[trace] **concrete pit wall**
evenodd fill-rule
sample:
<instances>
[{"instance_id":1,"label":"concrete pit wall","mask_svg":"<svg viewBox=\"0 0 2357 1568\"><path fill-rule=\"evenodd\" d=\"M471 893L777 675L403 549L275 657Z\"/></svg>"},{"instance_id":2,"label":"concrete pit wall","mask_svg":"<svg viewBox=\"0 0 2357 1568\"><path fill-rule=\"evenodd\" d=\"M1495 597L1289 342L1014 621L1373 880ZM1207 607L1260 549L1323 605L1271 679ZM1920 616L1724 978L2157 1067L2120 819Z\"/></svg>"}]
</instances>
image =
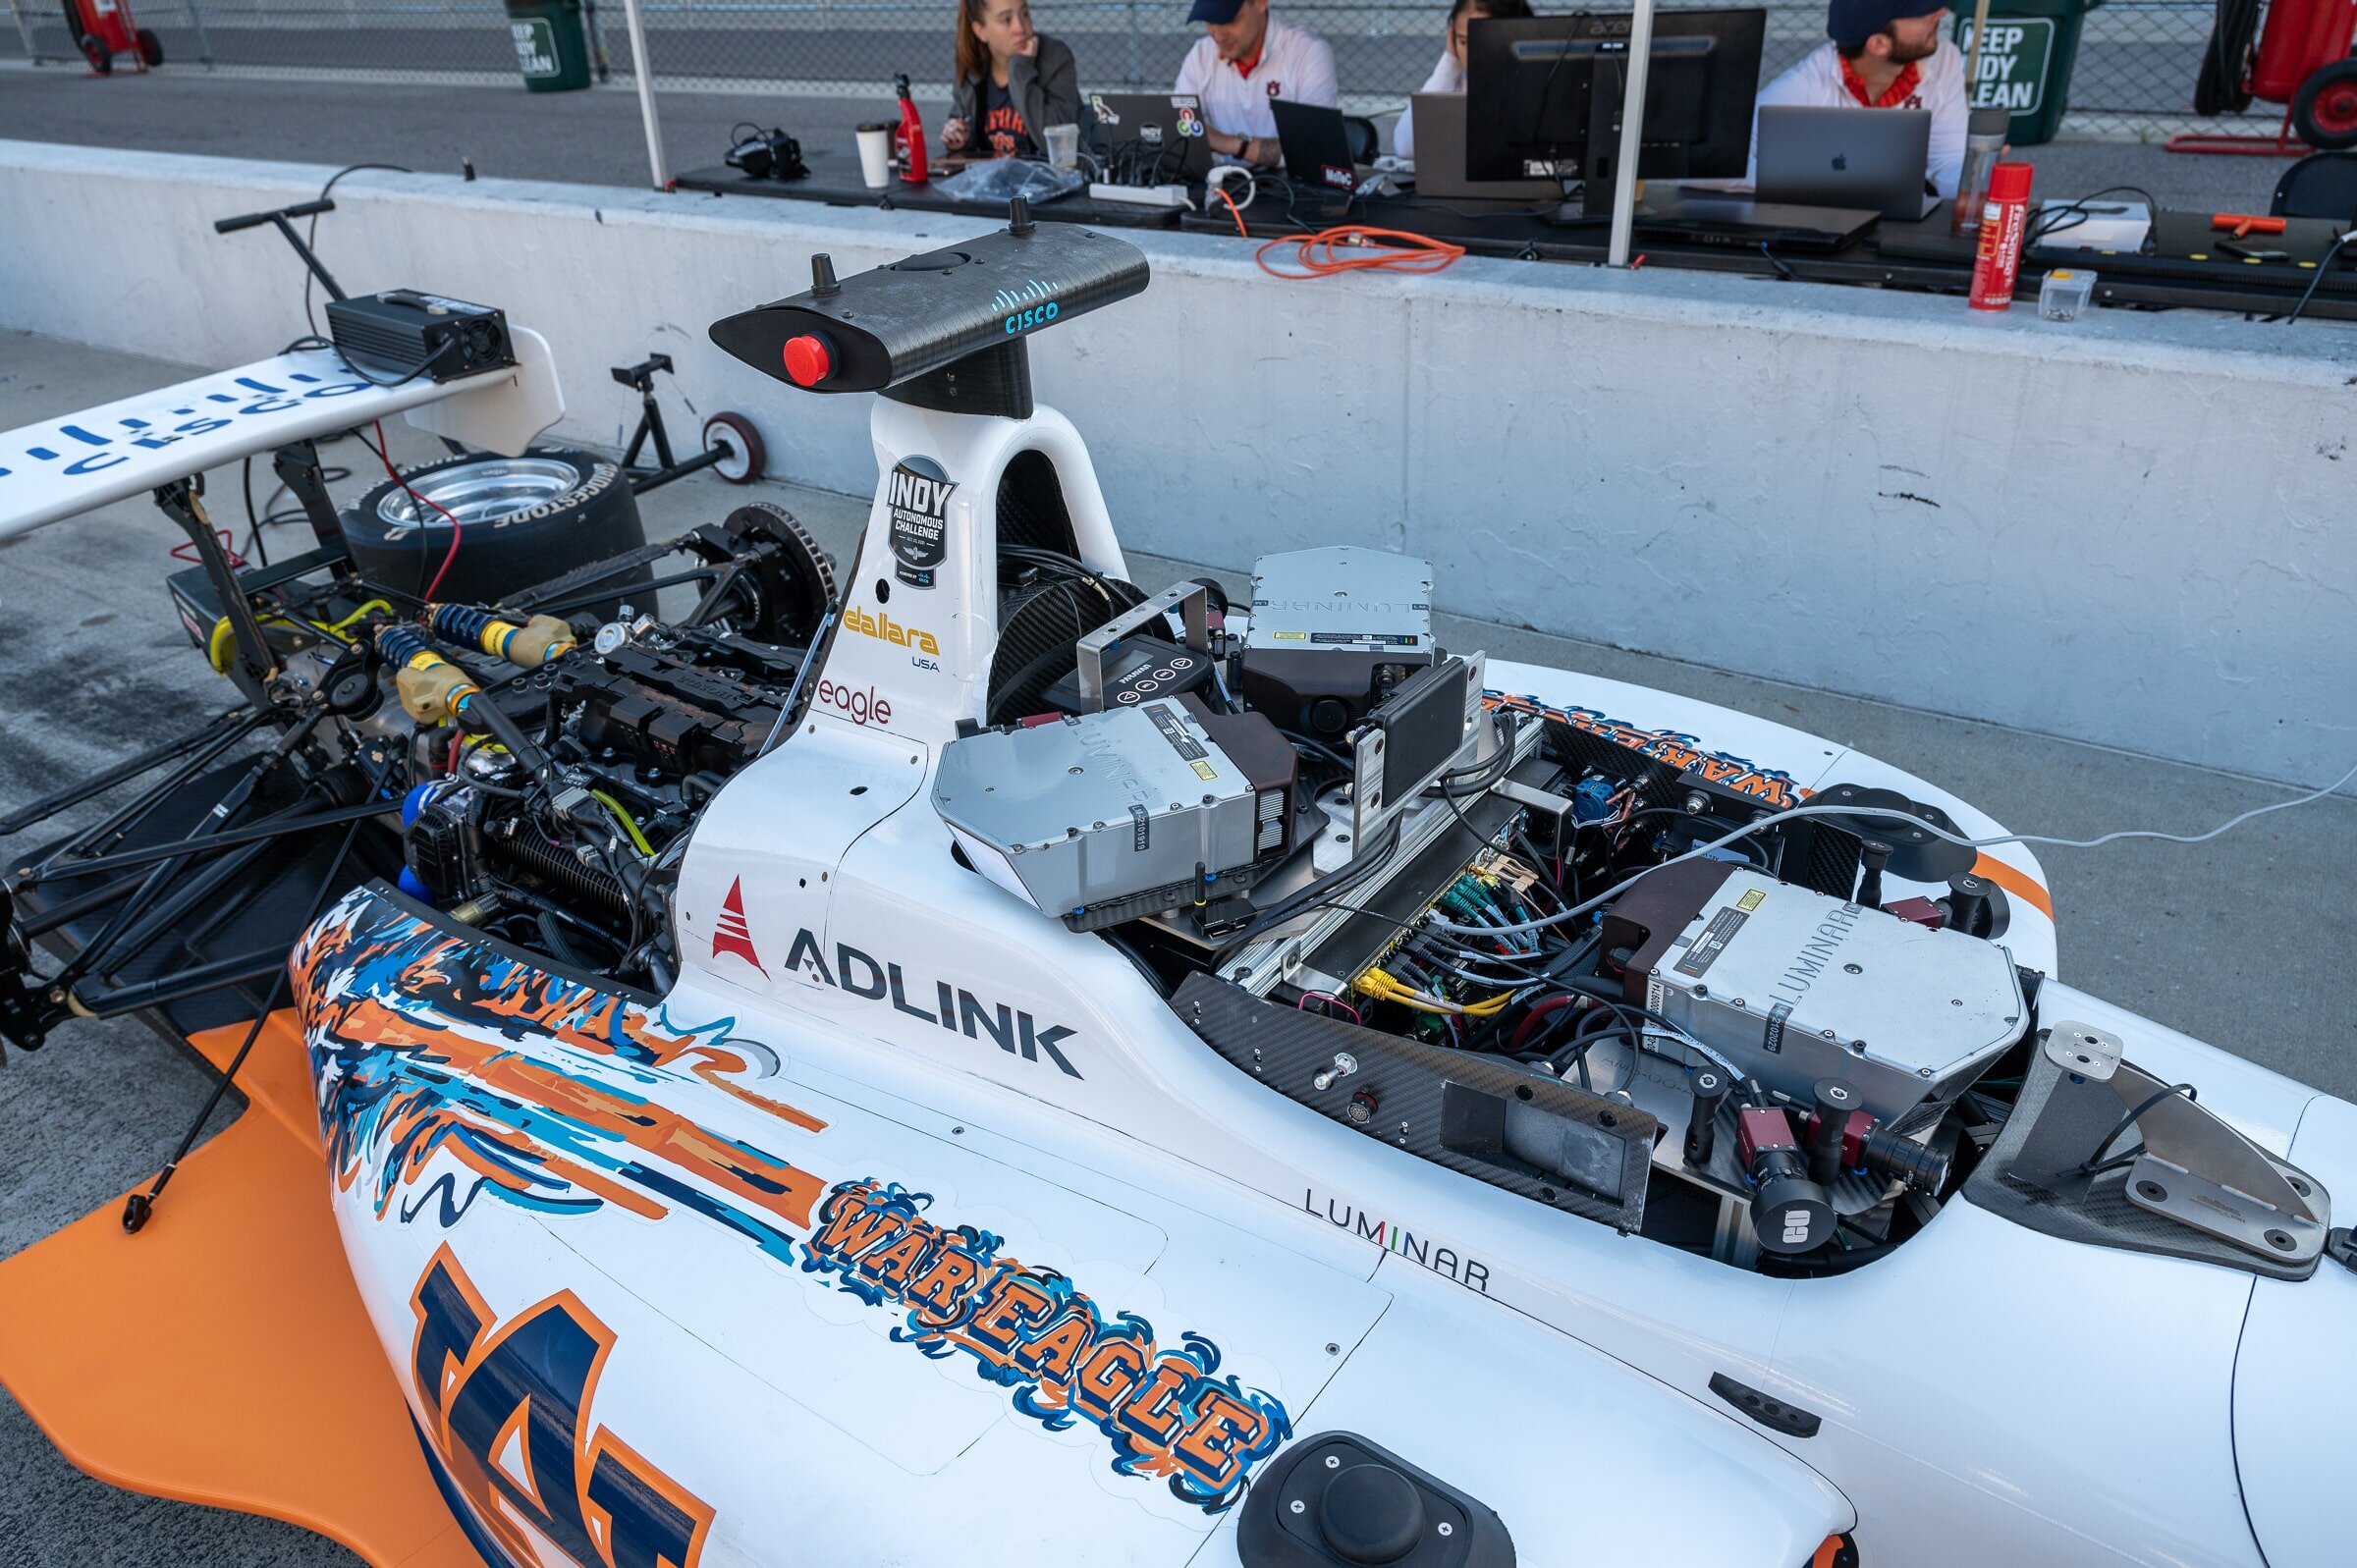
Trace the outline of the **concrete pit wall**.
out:
<instances>
[{"instance_id":1,"label":"concrete pit wall","mask_svg":"<svg viewBox=\"0 0 2357 1568\"><path fill-rule=\"evenodd\" d=\"M1080 425L1124 541L1155 553L1238 568L1266 550L1347 541L1430 557L1441 608L1774 677L2288 782L2321 784L2357 756L2357 530L2351 527L2357 332L2344 325L2100 310L2070 326L1968 312L1958 299L1686 273L1465 260L1439 276L1273 281L1230 239L1138 234L1156 276L1145 297L1043 334L1032 346L1039 395ZM410 284L500 305L552 342L570 408L562 436L619 447L636 407L606 370L662 350L679 364L666 406L748 411L767 438L775 476L857 494L875 482L864 399L805 397L724 356L704 337L712 319L805 287L815 249L847 274L987 228L979 220L782 202L369 172L343 181L318 250L356 292ZM206 366L262 358L304 330L300 265L269 230L216 238L212 219L315 196L326 171L295 166L0 141L0 325Z\"/></svg>"}]
</instances>

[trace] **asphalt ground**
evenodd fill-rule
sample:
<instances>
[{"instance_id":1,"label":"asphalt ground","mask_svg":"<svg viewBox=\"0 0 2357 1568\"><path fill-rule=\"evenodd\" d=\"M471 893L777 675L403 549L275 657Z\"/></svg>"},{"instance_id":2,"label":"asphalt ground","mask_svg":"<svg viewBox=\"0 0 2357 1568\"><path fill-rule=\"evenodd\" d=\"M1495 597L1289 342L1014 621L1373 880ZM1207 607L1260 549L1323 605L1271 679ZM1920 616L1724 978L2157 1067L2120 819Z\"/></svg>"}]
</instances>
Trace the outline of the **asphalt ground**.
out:
<instances>
[{"instance_id":1,"label":"asphalt ground","mask_svg":"<svg viewBox=\"0 0 2357 1568\"><path fill-rule=\"evenodd\" d=\"M2203 846L2129 841L2095 850L2045 850L2059 928L2059 974L2073 984L2343 1097L2357 1099L2357 924L2344 913L2357 874L2357 800L2343 796L2263 819ZM127 502L0 547L0 809L13 807L189 727L227 698L167 609L161 585L178 533L145 502ZM1840 740L1946 784L2015 829L2081 838L2127 826L2194 832L2283 795L2280 787L2129 754L1811 690L1460 618L1437 618L1447 644L1672 689ZM208 1079L186 1053L135 1021L71 1025L40 1052L0 1064L0 1256L10 1255L149 1178L204 1097ZM283 1524L120 1492L74 1470L12 1401L0 1394L1 1562L66 1561L141 1568L348 1568L357 1560L338 1545ZM0 430L185 378L189 368L0 333ZM775 483L740 490L700 474L651 494L642 504L650 536L662 538L757 495L787 506L844 560L864 520L866 500ZM1209 568L1240 591L1249 563L1183 563L1132 555L1132 575L1151 588ZM236 468L207 477L222 520L241 520ZM397 459L423 460L439 450L400 421L388 427ZM334 464L366 456L348 440L324 449ZM337 495L355 497L366 474L357 463Z\"/></svg>"},{"instance_id":2,"label":"asphalt ground","mask_svg":"<svg viewBox=\"0 0 2357 1568\"><path fill-rule=\"evenodd\" d=\"M0 68L0 137L343 166L367 161L455 174L468 161L481 176L643 188L652 183L635 93L625 85L538 95L520 86L234 77L171 71L99 80L60 68ZM2198 210L2265 212L2284 162L2273 158L2185 156L2130 139L2075 137L2018 151L2037 168L2036 194L2074 197L2116 187L2141 188L2165 206ZM891 98L779 94L772 89L715 89L657 93L670 175L719 165L740 121L786 128L811 148L852 152L854 126L891 115Z\"/></svg>"}]
</instances>

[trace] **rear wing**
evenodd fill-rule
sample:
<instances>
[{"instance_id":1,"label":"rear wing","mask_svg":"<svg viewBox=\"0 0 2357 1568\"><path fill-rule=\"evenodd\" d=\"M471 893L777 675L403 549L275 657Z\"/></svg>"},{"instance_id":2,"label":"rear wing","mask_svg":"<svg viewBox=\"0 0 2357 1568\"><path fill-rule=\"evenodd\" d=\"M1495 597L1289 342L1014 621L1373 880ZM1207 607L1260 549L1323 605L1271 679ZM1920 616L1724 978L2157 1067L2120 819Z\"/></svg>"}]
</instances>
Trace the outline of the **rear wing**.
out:
<instances>
[{"instance_id":1,"label":"rear wing","mask_svg":"<svg viewBox=\"0 0 2357 1568\"><path fill-rule=\"evenodd\" d=\"M401 412L420 428L475 448L516 457L564 414L547 342L528 328L511 327L513 366L439 382L423 376L382 387L356 372L332 347L299 351L0 434L0 541L227 463Z\"/></svg>"}]
</instances>

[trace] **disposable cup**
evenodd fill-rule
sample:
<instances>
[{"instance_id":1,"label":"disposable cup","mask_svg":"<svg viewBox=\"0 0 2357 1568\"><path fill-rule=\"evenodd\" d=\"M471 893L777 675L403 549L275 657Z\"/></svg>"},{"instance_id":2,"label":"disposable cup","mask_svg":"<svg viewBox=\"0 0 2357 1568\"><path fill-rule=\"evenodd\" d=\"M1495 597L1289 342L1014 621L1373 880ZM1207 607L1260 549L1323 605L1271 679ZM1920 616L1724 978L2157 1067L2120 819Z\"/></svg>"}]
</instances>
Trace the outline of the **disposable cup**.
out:
<instances>
[{"instance_id":1,"label":"disposable cup","mask_svg":"<svg viewBox=\"0 0 2357 1568\"><path fill-rule=\"evenodd\" d=\"M890 182L893 132L898 128L892 123L886 122L859 126L856 130L857 148L865 185L870 189L885 189Z\"/></svg>"},{"instance_id":2,"label":"disposable cup","mask_svg":"<svg viewBox=\"0 0 2357 1568\"><path fill-rule=\"evenodd\" d=\"M1059 169L1071 169L1076 167L1079 130L1077 125L1048 125L1043 131L1049 162Z\"/></svg>"}]
</instances>

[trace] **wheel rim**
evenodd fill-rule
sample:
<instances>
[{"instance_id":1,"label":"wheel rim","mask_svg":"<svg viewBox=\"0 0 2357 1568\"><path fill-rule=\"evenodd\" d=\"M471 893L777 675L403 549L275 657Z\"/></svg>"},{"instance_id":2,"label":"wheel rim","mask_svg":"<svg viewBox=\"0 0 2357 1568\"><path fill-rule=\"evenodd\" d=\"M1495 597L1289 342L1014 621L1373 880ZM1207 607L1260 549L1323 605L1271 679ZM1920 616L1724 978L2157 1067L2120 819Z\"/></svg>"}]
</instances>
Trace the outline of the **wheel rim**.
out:
<instances>
[{"instance_id":1,"label":"wheel rim","mask_svg":"<svg viewBox=\"0 0 2357 1568\"><path fill-rule=\"evenodd\" d=\"M494 522L538 508L577 488L579 471L568 462L528 457L486 460L411 477L406 488L396 487L381 497L376 509L379 519L393 527L447 527L446 511L463 526ZM411 499L412 491L428 504L421 509Z\"/></svg>"},{"instance_id":2,"label":"wheel rim","mask_svg":"<svg viewBox=\"0 0 2357 1568\"><path fill-rule=\"evenodd\" d=\"M725 478L734 479L743 477L749 470L748 455L741 440L735 431L724 427L716 427L706 435L708 446L722 450L726 455L713 465L715 472Z\"/></svg>"},{"instance_id":3,"label":"wheel rim","mask_svg":"<svg viewBox=\"0 0 2357 1568\"><path fill-rule=\"evenodd\" d=\"M2344 81L2332 84L2320 93L2312 107L2312 117L2319 131L2330 135L2341 135L2357 133L2357 82Z\"/></svg>"}]
</instances>

